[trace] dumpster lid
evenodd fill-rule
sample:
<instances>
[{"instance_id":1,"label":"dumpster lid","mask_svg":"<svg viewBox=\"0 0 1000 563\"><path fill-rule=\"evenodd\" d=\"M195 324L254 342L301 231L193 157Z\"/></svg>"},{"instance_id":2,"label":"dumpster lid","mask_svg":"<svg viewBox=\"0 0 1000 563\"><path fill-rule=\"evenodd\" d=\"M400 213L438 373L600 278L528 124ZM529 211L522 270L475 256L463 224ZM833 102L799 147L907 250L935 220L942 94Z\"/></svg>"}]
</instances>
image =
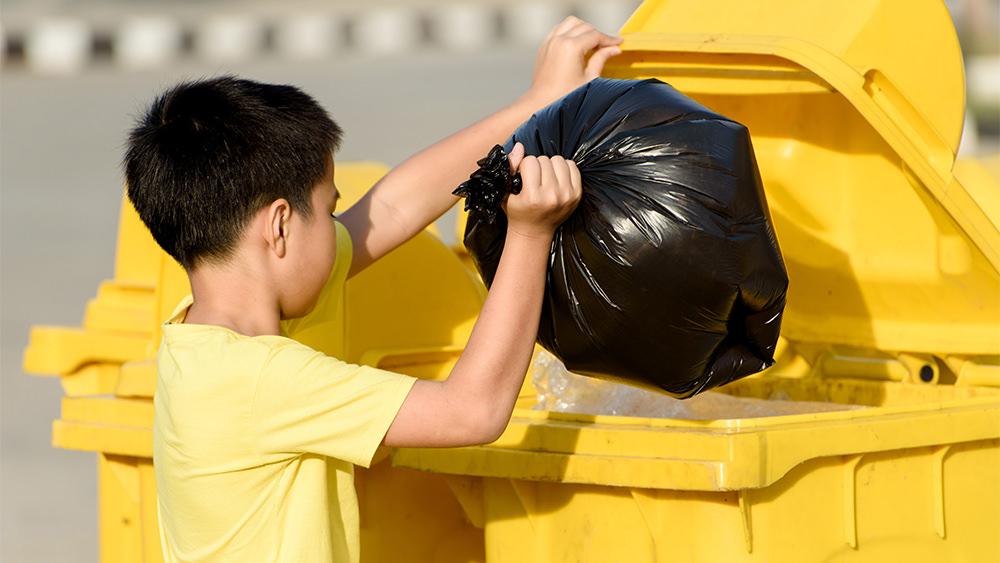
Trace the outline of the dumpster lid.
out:
<instances>
[{"instance_id":1,"label":"dumpster lid","mask_svg":"<svg viewBox=\"0 0 1000 563\"><path fill-rule=\"evenodd\" d=\"M838 3L834 14L825 3L791 0L706 0L698 2L646 1L623 27L623 54L608 61L604 76L619 78L659 78L717 112L745 124L750 131L775 229L787 265L790 282L782 335L791 341L843 345L866 349L931 353L938 356L1000 354L1000 230L1000 209L988 209L987 201L1000 190L997 179L979 174L962 178L977 185L966 186L952 173L964 118L964 78L958 39L944 3L932 0L854 0Z\"/></svg>"}]
</instances>

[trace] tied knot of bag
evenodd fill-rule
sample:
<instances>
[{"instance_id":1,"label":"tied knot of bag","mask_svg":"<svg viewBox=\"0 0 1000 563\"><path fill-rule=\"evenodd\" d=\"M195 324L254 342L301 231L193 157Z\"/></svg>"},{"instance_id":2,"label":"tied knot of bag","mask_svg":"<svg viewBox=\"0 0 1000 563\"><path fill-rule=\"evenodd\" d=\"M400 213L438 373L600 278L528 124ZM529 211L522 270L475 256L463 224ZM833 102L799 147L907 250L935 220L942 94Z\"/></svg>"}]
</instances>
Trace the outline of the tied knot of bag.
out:
<instances>
[{"instance_id":1,"label":"tied knot of bag","mask_svg":"<svg viewBox=\"0 0 1000 563\"><path fill-rule=\"evenodd\" d=\"M478 169L472 173L469 180L463 183L453 191L453 195L465 198L465 211L474 211L482 214L480 219L492 224L496 222L497 216L508 193L519 194L521 190L521 179L520 174L511 174L509 160L506 153L501 145L495 145L486 157L477 161Z\"/></svg>"}]
</instances>

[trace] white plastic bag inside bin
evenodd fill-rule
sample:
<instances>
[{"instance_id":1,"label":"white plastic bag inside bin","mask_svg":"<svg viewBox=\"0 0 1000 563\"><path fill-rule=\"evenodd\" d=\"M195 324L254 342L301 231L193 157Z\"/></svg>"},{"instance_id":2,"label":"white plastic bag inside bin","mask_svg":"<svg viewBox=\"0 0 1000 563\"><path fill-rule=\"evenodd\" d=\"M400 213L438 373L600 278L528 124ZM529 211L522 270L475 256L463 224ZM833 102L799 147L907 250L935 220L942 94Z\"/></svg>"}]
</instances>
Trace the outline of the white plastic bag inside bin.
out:
<instances>
[{"instance_id":1,"label":"white plastic bag inside bin","mask_svg":"<svg viewBox=\"0 0 1000 563\"><path fill-rule=\"evenodd\" d=\"M578 375L568 371L559 359L544 350L539 350L532 364L532 383L538 395L538 402L534 409L557 412L598 415L695 420L739 419L859 409L864 406L822 402L792 401L782 390L767 399L733 396L718 392L708 391L687 399L678 399L630 386Z\"/></svg>"}]
</instances>

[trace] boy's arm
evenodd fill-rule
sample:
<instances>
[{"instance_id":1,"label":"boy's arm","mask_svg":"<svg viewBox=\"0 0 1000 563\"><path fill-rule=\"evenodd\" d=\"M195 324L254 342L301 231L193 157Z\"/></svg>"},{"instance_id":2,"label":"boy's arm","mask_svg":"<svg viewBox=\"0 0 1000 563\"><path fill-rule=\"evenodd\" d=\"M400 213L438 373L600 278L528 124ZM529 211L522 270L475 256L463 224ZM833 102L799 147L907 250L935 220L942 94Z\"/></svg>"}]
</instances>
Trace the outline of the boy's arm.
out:
<instances>
[{"instance_id":1,"label":"boy's arm","mask_svg":"<svg viewBox=\"0 0 1000 563\"><path fill-rule=\"evenodd\" d=\"M495 144L502 143L535 112L599 75L607 59L619 53L620 39L606 35L576 18L570 17L552 30L538 51L530 90L512 104L418 153L394 168L357 203L338 217L351 234L354 247L354 256L349 276L354 275L425 228L458 201L451 192L475 170L477 160L485 156Z\"/></svg>"},{"instance_id":2,"label":"boy's arm","mask_svg":"<svg viewBox=\"0 0 1000 563\"><path fill-rule=\"evenodd\" d=\"M387 432L383 443L395 447L449 447L493 442L505 429L529 364L539 321L551 243L555 229L572 211L581 197L581 180L575 164L560 157L528 157L521 160L524 148L518 144L511 154L512 169L519 161L523 184L521 194L507 197L508 228L504 248L494 280L465 350L445 382L416 380Z\"/></svg>"}]
</instances>

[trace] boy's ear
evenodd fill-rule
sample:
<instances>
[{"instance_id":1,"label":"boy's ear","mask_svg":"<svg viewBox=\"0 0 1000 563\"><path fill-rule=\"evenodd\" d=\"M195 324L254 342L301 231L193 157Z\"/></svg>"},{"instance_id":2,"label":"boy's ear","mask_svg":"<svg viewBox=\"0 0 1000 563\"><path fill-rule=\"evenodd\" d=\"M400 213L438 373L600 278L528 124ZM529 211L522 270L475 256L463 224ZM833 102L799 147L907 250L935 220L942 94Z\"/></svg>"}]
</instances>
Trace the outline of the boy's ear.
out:
<instances>
[{"instance_id":1,"label":"boy's ear","mask_svg":"<svg viewBox=\"0 0 1000 563\"><path fill-rule=\"evenodd\" d=\"M287 241L288 231L291 215L291 209L289 203L284 198L273 201L266 209L265 226L266 231L265 234L266 241L269 247L279 258L283 258L287 250Z\"/></svg>"}]
</instances>

